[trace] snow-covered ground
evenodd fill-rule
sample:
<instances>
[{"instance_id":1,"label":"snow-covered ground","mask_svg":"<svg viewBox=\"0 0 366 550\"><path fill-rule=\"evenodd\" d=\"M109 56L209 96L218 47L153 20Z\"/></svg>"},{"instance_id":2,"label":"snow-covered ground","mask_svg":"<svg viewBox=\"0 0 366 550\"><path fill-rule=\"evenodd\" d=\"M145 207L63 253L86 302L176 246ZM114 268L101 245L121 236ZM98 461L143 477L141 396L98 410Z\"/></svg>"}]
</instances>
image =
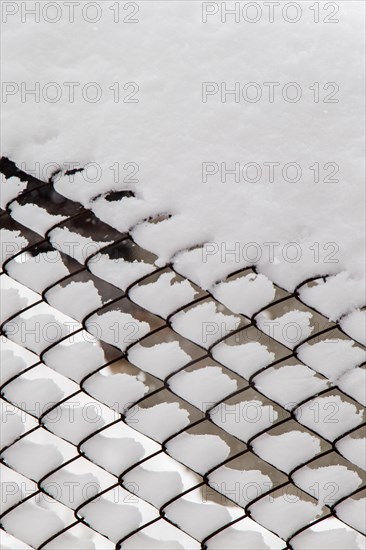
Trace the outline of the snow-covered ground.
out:
<instances>
[{"instance_id":1,"label":"snow-covered ground","mask_svg":"<svg viewBox=\"0 0 366 550\"><path fill-rule=\"evenodd\" d=\"M57 167L83 166L92 163L85 174L76 174L71 183L60 178L56 188L87 204L90 198L110 189L134 188L142 202L125 204L131 215L130 227L150 213L172 212L173 217L157 227L154 235L139 227L135 236L146 248L153 247L164 262L182 249L209 241L215 243L205 254L190 251L177 259L185 271L196 273L197 282L209 287L223 271L221 253L240 268L243 263L255 263L274 280L289 289L310 276L347 271L353 283L363 276L363 185L364 169L363 90L364 4L357 1L330 3L281 3L277 7L241 2L236 15L225 15L236 3L150 0L130 3L96 2L97 8L84 1L74 8L74 22L70 23L71 8L59 1L58 8L40 9L39 20L27 12L34 2L4 2L3 45L4 66L3 153L25 168L45 177ZM120 229L122 214L116 205L99 199L92 208ZM224 171L236 169L241 171L236 176ZM236 88L239 97L227 92ZM227 251L237 250L237 257Z\"/></svg>"}]
</instances>

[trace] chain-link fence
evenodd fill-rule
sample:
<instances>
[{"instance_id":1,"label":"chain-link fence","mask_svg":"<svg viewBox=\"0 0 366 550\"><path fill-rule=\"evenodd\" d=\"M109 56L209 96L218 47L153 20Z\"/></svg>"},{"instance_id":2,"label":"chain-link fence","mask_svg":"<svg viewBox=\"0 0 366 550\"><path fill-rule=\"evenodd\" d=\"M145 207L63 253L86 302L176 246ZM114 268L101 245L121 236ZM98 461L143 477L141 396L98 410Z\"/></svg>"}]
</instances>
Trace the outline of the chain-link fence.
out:
<instances>
[{"instance_id":1,"label":"chain-link fence","mask_svg":"<svg viewBox=\"0 0 366 550\"><path fill-rule=\"evenodd\" d=\"M1 168L6 186L6 203L2 211L3 297L2 333L3 359L1 387L3 424L2 459L4 548L90 549L129 548L285 549L318 548L326 539L332 548L362 548L362 504L364 497L362 400L364 351L360 343L301 300L302 292L317 280L307 280L291 294L274 284L252 267L234 272L210 292L202 289L177 271L177 265L156 266L156 256L138 245L127 232L123 234L82 206L59 194L51 182L44 183L22 172L9 159L2 159ZM106 201L133 200L133 192L129 190L106 193ZM165 217L145 220L153 227Z\"/></svg>"}]
</instances>

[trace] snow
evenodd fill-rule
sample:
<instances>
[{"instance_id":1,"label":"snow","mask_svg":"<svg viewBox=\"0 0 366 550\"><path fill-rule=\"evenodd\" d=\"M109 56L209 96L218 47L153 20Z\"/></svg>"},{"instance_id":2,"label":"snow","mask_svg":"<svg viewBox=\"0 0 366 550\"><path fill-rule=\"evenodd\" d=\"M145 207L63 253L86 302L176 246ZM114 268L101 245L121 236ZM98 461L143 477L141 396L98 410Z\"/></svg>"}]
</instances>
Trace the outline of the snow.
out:
<instances>
[{"instance_id":1,"label":"snow","mask_svg":"<svg viewBox=\"0 0 366 550\"><path fill-rule=\"evenodd\" d=\"M306 462L318 454L321 450L320 440L316 437L308 433L296 430L292 430L280 435L263 434L254 440L252 444L254 452L264 460L268 462L288 474L296 467Z\"/></svg>"},{"instance_id":2,"label":"snow","mask_svg":"<svg viewBox=\"0 0 366 550\"><path fill-rule=\"evenodd\" d=\"M20 231L11 231L5 228L1 228L0 234L2 246L0 247L1 261L1 265L7 260L14 256L14 254L18 253L30 243L25 237L21 235Z\"/></svg>"},{"instance_id":3,"label":"snow","mask_svg":"<svg viewBox=\"0 0 366 550\"><path fill-rule=\"evenodd\" d=\"M57 537L46 545L47 550L60 550L64 548L69 548L73 550L113 550L114 546L112 542L98 533L97 533L82 523L78 523Z\"/></svg>"},{"instance_id":4,"label":"snow","mask_svg":"<svg viewBox=\"0 0 366 550\"><path fill-rule=\"evenodd\" d=\"M170 374L178 370L186 364L191 361L192 358L181 348L178 341L173 341L171 342L164 342L148 348L139 343L131 347L128 351L128 357L129 361L137 366L141 369L161 379L165 379Z\"/></svg>"},{"instance_id":5,"label":"snow","mask_svg":"<svg viewBox=\"0 0 366 550\"><path fill-rule=\"evenodd\" d=\"M363 200L361 158L363 150L362 125L363 100L362 65L362 10L359 3L348 2L337 25L313 24L310 10L306 10L298 23L291 25L280 16L271 24L266 17L257 24L237 23L231 18L223 25L218 14L202 24L201 3L152 3L144 2L140 6L139 24L116 24L107 6L100 22L91 25L80 17L71 25L65 15L53 26L44 20L36 24L30 17L26 25L18 26L19 15L10 17L4 28L4 50L9 59L4 76L5 81L23 82L25 67L28 81L36 68L40 84L58 82L63 92L60 102L20 100L20 93L7 97L4 121L9 133L4 141L4 152L34 170L35 161L43 166L51 160L62 166L74 158L81 165L91 162L99 163L101 175L94 183L80 172L67 187L59 178L56 187L82 201L114 188L129 188L129 184L116 179L112 166L118 161L121 173L126 162L135 162L140 168L134 187L140 191L139 199L153 210L156 204L180 217L184 227L189 227L195 244L207 240L218 243L258 243L261 248L269 240L280 243L276 251L276 264L263 257L259 263L271 268L286 287L320 272L345 271L354 275L362 274L363 258L359 252L363 237ZM260 83L265 97L264 81L280 82L279 94L273 104L263 98L257 103L235 102L232 96L223 104L218 94L202 104L201 89L204 80L225 82L230 89L237 80ZM226 163L231 170L235 163L258 162L262 168L263 177L258 183L238 182L230 175L224 184L218 175L202 183L202 162ZM302 167L303 177L299 183L270 183L263 163L274 160L282 165L296 161ZM337 82L341 91L338 103L328 104L314 101L308 87L315 83ZM338 184L314 183L314 174L307 168L315 163L335 162L339 165ZM122 94L124 82L138 82L138 103L115 103L110 86L118 80ZM282 101L280 89L288 81L299 81L304 95L297 104ZM104 92L100 102L93 104L82 99L82 85L96 80ZM292 241L300 244L302 255L300 260L292 264L282 258L282 245ZM61 83L73 80L74 70L80 84L73 104L68 101L68 91ZM159 245L164 254L168 241L175 243L183 225L177 224ZM322 248L331 242L338 244L337 263L325 261L332 250ZM314 243L319 243L321 259L314 258ZM247 67L246 79L240 77L239 67ZM128 225L144 218L147 213L141 212ZM121 67L120 51L128 53ZM350 58L343 44L356 54ZM210 278L220 280L216 273L210 273ZM347 146L340 146L339 134ZM115 215L121 224L125 217Z\"/></svg>"},{"instance_id":6,"label":"snow","mask_svg":"<svg viewBox=\"0 0 366 550\"><path fill-rule=\"evenodd\" d=\"M0 537L2 548L2 550L31 550L31 547L25 543L14 537L1 529L0 532Z\"/></svg>"},{"instance_id":7,"label":"snow","mask_svg":"<svg viewBox=\"0 0 366 550\"><path fill-rule=\"evenodd\" d=\"M74 201L80 202L85 207L89 205L91 199L99 194L111 190L110 186L106 185L106 182L100 181L93 183L81 172L77 172L70 177L61 172L54 181L54 186L57 192L66 197ZM99 199L97 199L93 204L97 203ZM85 170L89 170L87 166Z\"/></svg>"},{"instance_id":8,"label":"snow","mask_svg":"<svg viewBox=\"0 0 366 550\"><path fill-rule=\"evenodd\" d=\"M132 491L134 488L137 495L154 506L158 509L171 499L175 497L184 491L182 480L178 471L164 471L163 467L160 471L153 471L149 469L149 463L147 468L138 466L129 473L124 476L124 484L128 489L130 486Z\"/></svg>"},{"instance_id":9,"label":"snow","mask_svg":"<svg viewBox=\"0 0 366 550\"><path fill-rule=\"evenodd\" d=\"M272 301L275 295L275 288L272 282L268 278L261 274L252 273L242 277L238 278L234 280L217 284L212 289L212 293L217 300L221 302L232 311L235 313L240 313L250 317Z\"/></svg>"},{"instance_id":10,"label":"snow","mask_svg":"<svg viewBox=\"0 0 366 550\"><path fill-rule=\"evenodd\" d=\"M314 285L305 285L300 289L299 294L300 299L310 306L327 316L330 320L334 321L358 307L362 307L365 302L365 280L359 277L355 277L346 272L341 272L336 275L328 277L325 281L321 280L315 280Z\"/></svg>"},{"instance_id":11,"label":"snow","mask_svg":"<svg viewBox=\"0 0 366 550\"><path fill-rule=\"evenodd\" d=\"M352 340L334 339L326 339L314 344L304 343L297 351L298 358L316 371L322 374L332 381L336 381L341 375L359 365L366 360L366 356L365 351L354 343Z\"/></svg>"},{"instance_id":12,"label":"snow","mask_svg":"<svg viewBox=\"0 0 366 550\"><path fill-rule=\"evenodd\" d=\"M167 451L174 457L182 462L195 471L203 475L214 466L224 461L228 456L230 452L229 446L217 435L205 434L200 435L183 432L167 443Z\"/></svg>"},{"instance_id":13,"label":"snow","mask_svg":"<svg viewBox=\"0 0 366 550\"><path fill-rule=\"evenodd\" d=\"M356 310L351 313L340 320L340 325L344 332L346 332L349 336L362 344L366 346L366 310Z\"/></svg>"},{"instance_id":14,"label":"snow","mask_svg":"<svg viewBox=\"0 0 366 550\"><path fill-rule=\"evenodd\" d=\"M144 523L156 518L158 512L154 508L141 500L137 497L120 487L110 491L88 503L80 509L80 513L85 519L88 525L98 532L106 536L115 543L122 538L139 527L141 523Z\"/></svg>"},{"instance_id":15,"label":"snow","mask_svg":"<svg viewBox=\"0 0 366 550\"><path fill-rule=\"evenodd\" d=\"M95 215L103 221L111 225L122 233L131 230L141 221L150 216L158 212L159 205L153 206L140 198L130 197L123 197L120 201L112 202L106 201L103 196L94 200L91 204L91 208ZM109 181L109 186L105 186L106 191L111 189ZM139 239L135 238L134 241L140 244ZM90 186L87 192L90 199ZM86 206L90 204L87 199ZM75 200L73 195L71 199Z\"/></svg>"},{"instance_id":16,"label":"snow","mask_svg":"<svg viewBox=\"0 0 366 550\"><path fill-rule=\"evenodd\" d=\"M283 495L274 497L273 495L266 496L261 499L250 507L252 518L284 539L288 539L293 533L313 520L321 513L321 507L312 502L302 500L298 495L298 491L294 495L287 486Z\"/></svg>"},{"instance_id":17,"label":"snow","mask_svg":"<svg viewBox=\"0 0 366 550\"><path fill-rule=\"evenodd\" d=\"M126 422L132 427L140 431L158 442L162 442L174 433L184 428L189 422L189 414L185 409L181 409L179 403L175 402L171 403L165 403L163 402L148 408L143 408L137 405L132 407L126 414Z\"/></svg>"},{"instance_id":18,"label":"snow","mask_svg":"<svg viewBox=\"0 0 366 550\"><path fill-rule=\"evenodd\" d=\"M56 343L61 339L69 334L78 328L78 324L73 321L69 318L61 314L52 308L41 304L40 306L36 306L19 315L6 324L4 328L8 337L17 344L22 345L34 352L39 354L49 346Z\"/></svg>"},{"instance_id":19,"label":"snow","mask_svg":"<svg viewBox=\"0 0 366 550\"><path fill-rule=\"evenodd\" d=\"M237 258L233 259L231 254L226 252L236 248L236 243L226 242L212 242L212 238L208 237L204 234L201 238L200 244L203 240L203 246L178 253L174 258L174 268L177 272L191 280L204 289L209 289L218 282L224 279L233 272L251 265L247 260ZM192 227L192 220L189 219L190 227Z\"/></svg>"},{"instance_id":20,"label":"snow","mask_svg":"<svg viewBox=\"0 0 366 550\"><path fill-rule=\"evenodd\" d=\"M4 390L4 396L11 402L30 413L38 417L48 409L60 401L64 397L64 393L54 381L46 378L33 379L28 379L26 374L13 380Z\"/></svg>"},{"instance_id":21,"label":"snow","mask_svg":"<svg viewBox=\"0 0 366 550\"><path fill-rule=\"evenodd\" d=\"M85 316L103 305L102 298L99 293L92 280L84 282L78 281L72 281L67 285L62 287L58 286L51 289L46 293L46 298L49 304L73 318L78 320L81 322Z\"/></svg>"},{"instance_id":22,"label":"snow","mask_svg":"<svg viewBox=\"0 0 366 550\"><path fill-rule=\"evenodd\" d=\"M301 364L289 365L285 365L278 368L271 367L256 376L254 380L255 386L258 390L280 404L286 409L291 409L297 404L309 397L325 389L329 386L329 382L317 376L316 373L306 366Z\"/></svg>"},{"instance_id":23,"label":"snow","mask_svg":"<svg viewBox=\"0 0 366 550\"><path fill-rule=\"evenodd\" d=\"M50 542L46 545L47 550L58 550L61 548L69 548L73 550L95 550L96 546L92 540L78 536L78 537L72 535L67 531L63 533L58 537ZM102 547L107 550L107 546Z\"/></svg>"},{"instance_id":24,"label":"snow","mask_svg":"<svg viewBox=\"0 0 366 550\"><path fill-rule=\"evenodd\" d=\"M63 174L70 158L82 166L95 162L101 170L96 182L89 181L86 172L56 178L55 189L93 211L98 218L120 231L130 230L136 242L156 254L158 267L171 262L175 269L239 314L250 316L268 304L274 291L272 282L290 291L309 277L328 277L300 289L300 298L332 319L340 319L341 328L357 342L362 341L364 267L363 108L363 3L351 1L342 4L338 25L314 24L312 11L302 4L303 19L292 25L282 19L251 24L212 17L202 24L202 2L139 2L139 25L113 23L112 2L103 2L103 18L92 25L79 17L72 25L65 16L56 24L11 16L3 26L3 47L9 61L4 68L4 81L22 82L31 88L36 74L39 84L96 81L103 89L102 101L90 103L78 93L74 103L63 96L59 102L21 100L20 93L6 98L3 112L4 154L30 172L51 162L60 164ZM86 454L115 475L158 448L147 438L130 435L140 431L161 442L189 424L189 414L180 401L130 410L126 420L135 430L116 437L94 431L110 424L118 415L80 391L70 422L70 402L65 403L43 419L49 430L74 444L91 435L84 445ZM328 387L328 379L361 404L365 402L361 353L351 340L302 346L297 357L306 364L269 368L254 379L256 388L288 409ZM44 356L47 367L78 382L107 361L101 346L89 340L56 344L69 333L71 318L36 306L4 328L9 339L40 353L51 344L57 345ZM119 539L159 516L158 511L121 489L117 501L109 493L85 506L79 513L91 527L114 541L76 531L63 533L46 548L112 549ZM201 492L181 497L167 508L166 517L189 534L181 540L172 529L162 541L159 531L142 530L121 547L194 548L190 536L200 540L244 514L240 507L203 502ZM38 504L32 498L3 518L4 529L35 549L76 519L71 511L56 502ZM336 394L313 398L294 413L299 421L330 441L362 423L362 411L348 398ZM250 508L254 519L285 539L320 515L320 507L310 500L293 502L277 496L264 498ZM173 328L206 349L236 328L239 317L226 314L212 301L173 316ZM279 415L272 406L250 398L235 405L225 403L211 412L211 420L243 441L273 425ZM258 103L222 101L219 93L202 102L202 82L214 80L231 88L238 80L262 83L299 81L303 95L298 103L285 102L280 92L273 103L263 98ZM217 436L183 433L168 443L168 451L201 474L229 456L229 446ZM139 285L131 291L131 299L164 318L193 299L195 291L188 281L175 284L168 273L152 285ZM193 360L176 340L148 347L139 343L127 350L130 361L161 380ZM149 324L117 310L89 318L88 331L124 351L151 330ZM293 549L361 549L365 540L335 518L328 518L291 539ZM171 388L197 406L203 392L215 401L235 386L216 366L198 370L182 372L170 379ZM259 344L233 345L222 342L213 348L214 359L246 379L275 360L274 354ZM270 448L284 469L318 451L317 438L299 431L279 436L263 435L253 442L269 460ZM100 400L124 412L127 391L134 400L145 395L146 387L139 379L122 374L106 377L100 372L84 385ZM3 205L12 200L11 215L40 234L65 218L33 204L20 205L16 199L25 184L14 178L2 183ZM24 400L27 409L65 395L65 387L56 378L22 376L5 388L4 396ZM309 312L294 311L273 319L263 313L256 317L261 330L278 323L273 336L291 349L313 333ZM229 527L208 541L208 548L283 548L275 537L249 523L247 529ZM71 283L58 294L49 292L54 304L76 320L101 304L98 292L88 283ZM62 261L50 269L39 268L26 252L24 271L20 259L9 264L9 274L38 292L66 274ZM61 226L51 232L51 243L84 265L88 257L107 245ZM122 289L154 268L141 262L111 264L103 253L88 267ZM202 163L210 161L214 165L259 162L264 176L259 183L222 181L222 173L203 182ZM151 474L145 466L136 470L145 496L156 502L181 489L178 478L163 478L169 484L156 492L166 470ZM356 474L339 466L326 469L304 467L298 474L303 486L339 477L347 490L356 485ZM270 161L300 163L303 176L299 183L269 182L263 164ZM13 406L2 434L6 446L38 423ZM24 472L26 456L38 456L40 446L24 439L6 452ZM30 243L19 231L2 230L2 253L5 259ZM125 82L138 82L138 103L114 102L110 86L118 80L121 91ZM337 164L339 183L313 182L312 165ZM336 444L343 453L359 466L361 443L348 435ZM352 497L339 506L339 514L358 529L359 503ZM265 474L238 472L224 466L220 471L225 479L264 480ZM18 312L29 296L6 289L13 305L5 313ZM340 89L336 104L323 103L327 83L335 82ZM135 197L110 202L106 198L109 190L133 189ZM259 275L224 281L229 274L254 264ZM57 465L60 458L52 444L41 444L50 462ZM22 371L24 364L14 355L5 377ZM319 81L322 100L315 102L310 88ZM89 422L84 409L89 402L97 416ZM57 338L43 338L48 325L56 328ZM139 169L132 179L124 171L131 162ZM294 261L287 252L289 242L301 256ZM218 388L209 387L208 372L215 374ZM115 327L135 328L132 339L128 328L116 337ZM162 214L172 216L154 224L150 218ZM41 475L41 463L28 471L36 477ZM23 547L7 538L4 547ZM288 324L301 330L294 335L287 332ZM70 472L60 470L61 481L69 478ZM151 487L144 481L149 474L155 479ZM116 180L115 165L124 173ZM94 479L87 471L81 482ZM275 245L273 257L268 252L270 243ZM260 416L253 422L249 409Z\"/></svg>"},{"instance_id":25,"label":"snow","mask_svg":"<svg viewBox=\"0 0 366 550\"><path fill-rule=\"evenodd\" d=\"M74 509L80 506L83 502L96 496L100 491L100 486L97 478L93 475L89 473L75 475L67 466L50 475L41 485L44 490L55 499L59 501L68 507ZM69 487L73 487L73 491L70 491Z\"/></svg>"},{"instance_id":26,"label":"snow","mask_svg":"<svg viewBox=\"0 0 366 550\"><path fill-rule=\"evenodd\" d=\"M278 537L255 522L248 517L245 518L225 529L207 541L207 546L209 550L226 550L230 547L230 550L282 550L283 546L283 540L279 539Z\"/></svg>"},{"instance_id":27,"label":"snow","mask_svg":"<svg viewBox=\"0 0 366 550\"><path fill-rule=\"evenodd\" d=\"M260 312L255 318L258 328L289 348L292 349L302 341L309 337L312 333L314 329L310 323L312 316L311 312L306 312L295 309L279 317L272 318L271 313L268 311Z\"/></svg>"},{"instance_id":28,"label":"snow","mask_svg":"<svg viewBox=\"0 0 366 550\"><path fill-rule=\"evenodd\" d=\"M270 405L263 405L262 401L256 400L244 400L236 404L222 403L214 407L210 413L210 417L214 423L221 427L241 440L245 442L256 434L272 425L278 417L277 411Z\"/></svg>"},{"instance_id":29,"label":"snow","mask_svg":"<svg viewBox=\"0 0 366 550\"><path fill-rule=\"evenodd\" d=\"M75 232L71 231L66 227L58 227L49 232L49 240L54 248L76 259L80 264L84 264L88 257L96 253L101 248L109 244L112 244L112 241L95 241L89 237L85 237Z\"/></svg>"},{"instance_id":30,"label":"snow","mask_svg":"<svg viewBox=\"0 0 366 550\"><path fill-rule=\"evenodd\" d=\"M130 538L123 544L123 548L127 550L139 550L142 548L149 548L149 550L179 550L184 548L178 541L172 540L167 540L155 539L146 535L143 533L137 533L136 535ZM192 549L194 548L192 545Z\"/></svg>"},{"instance_id":31,"label":"snow","mask_svg":"<svg viewBox=\"0 0 366 550\"><path fill-rule=\"evenodd\" d=\"M319 434L327 440L332 441L344 433L360 424L363 419L363 411L357 409L355 405L344 400L338 395L327 395L329 396L317 397L301 405L295 412L295 416L299 422L303 424Z\"/></svg>"},{"instance_id":32,"label":"snow","mask_svg":"<svg viewBox=\"0 0 366 550\"><path fill-rule=\"evenodd\" d=\"M11 277L32 289L36 292L41 293L45 288L58 281L69 274L69 270L63 263L61 255L58 250L51 253L40 253L36 257L26 252L22 253L7 265L7 271ZM50 269L50 264L52 264L52 269Z\"/></svg>"},{"instance_id":33,"label":"snow","mask_svg":"<svg viewBox=\"0 0 366 550\"><path fill-rule=\"evenodd\" d=\"M106 281L107 281L125 291L129 285L133 282L154 270L154 266L145 262L135 260L131 262L126 261L122 258L114 259L110 259L107 254L97 254L88 265L91 272Z\"/></svg>"},{"instance_id":34,"label":"snow","mask_svg":"<svg viewBox=\"0 0 366 550\"><path fill-rule=\"evenodd\" d=\"M55 409L45 415L43 419L43 424L53 433L59 437L63 438L75 445L91 434L105 425L105 421L102 415L104 410L100 405L89 398L85 395L83 399L79 396L65 402L60 405Z\"/></svg>"},{"instance_id":35,"label":"snow","mask_svg":"<svg viewBox=\"0 0 366 550\"><path fill-rule=\"evenodd\" d=\"M233 315L226 315L217 310L216 304L210 301L193 307L187 311L183 311L178 313L172 317L171 321L173 329L187 338L201 346L208 348L216 341L238 328L240 322L240 318Z\"/></svg>"},{"instance_id":36,"label":"snow","mask_svg":"<svg viewBox=\"0 0 366 550\"><path fill-rule=\"evenodd\" d=\"M150 327L148 323L144 321L139 321L129 314L118 310L113 310L105 313L95 314L88 318L86 322L86 329L94 336L108 343L118 347L122 352L130 345L146 335L150 331Z\"/></svg>"},{"instance_id":37,"label":"snow","mask_svg":"<svg viewBox=\"0 0 366 550\"><path fill-rule=\"evenodd\" d=\"M45 209L34 204L28 204L22 205L15 201L10 206L11 215L15 220L39 234L43 236L50 228L66 219L66 216L58 215L53 215L48 212Z\"/></svg>"},{"instance_id":38,"label":"snow","mask_svg":"<svg viewBox=\"0 0 366 550\"><path fill-rule=\"evenodd\" d=\"M141 550L141 548L147 548L153 550L177 550L181 549L188 550L199 550L200 546L198 542L180 530L163 519L162 519L144 528L144 529L128 538L122 545L123 550Z\"/></svg>"},{"instance_id":39,"label":"snow","mask_svg":"<svg viewBox=\"0 0 366 550\"><path fill-rule=\"evenodd\" d=\"M132 231L132 236L142 247L152 251L159 256L157 265L163 266L174 258L175 262L173 267L177 268L178 273L181 273L179 266L179 252L197 244L197 235L195 232L195 228L191 226L183 216L179 215L175 215L158 223L150 224L145 222L138 225ZM165 238L168 233L175 237L170 239ZM193 280L195 278L189 277Z\"/></svg>"},{"instance_id":40,"label":"snow","mask_svg":"<svg viewBox=\"0 0 366 550\"><path fill-rule=\"evenodd\" d=\"M13 282L12 279L5 274L2 274L0 279L1 285L1 323L2 323L17 313L21 310L38 301L38 296L33 292L17 282Z\"/></svg>"},{"instance_id":41,"label":"snow","mask_svg":"<svg viewBox=\"0 0 366 550\"><path fill-rule=\"evenodd\" d=\"M365 470L366 470L366 438L355 438L351 435L347 435L339 441L337 442L336 446L339 452L352 463Z\"/></svg>"},{"instance_id":42,"label":"snow","mask_svg":"<svg viewBox=\"0 0 366 550\"><path fill-rule=\"evenodd\" d=\"M108 376L102 373L96 373L84 383L84 389L95 398L122 414L135 402L142 398L148 391L149 389L137 376L129 375L125 373L118 373Z\"/></svg>"},{"instance_id":43,"label":"snow","mask_svg":"<svg viewBox=\"0 0 366 550\"><path fill-rule=\"evenodd\" d=\"M37 490L37 484L20 474L11 470L11 469L2 464L0 468L1 474L1 514L10 510L11 507L16 505L28 495L34 494Z\"/></svg>"},{"instance_id":44,"label":"snow","mask_svg":"<svg viewBox=\"0 0 366 550\"><path fill-rule=\"evenodd\" d=\"M314 548L321 550L343 550L346 548L350 550L363 550L365 539L362 535L354 531L336 518L327 518L294 537L291 543L295 550L311 550Z\"/></svg>"},{"instance_id":45,"label":"snow","mask_svg":"<svg viewBox=\"0 0 366 550\"><path fill-rule=\"evenodd\" d=\"M129 532L137 529L141 521L141 515L137 507L126 504L113 503L107 500L102 496L101 498L88 504L82 508L82 512L88 524L94 529L110 538L115 543L121 538ZM123 523L119 520L123 516Z\"/></svg>"},{"instance_id":46,"label":"snow","mask_svg":"<svg viewBox=\"0 0 366 550\"><path fill-rule=\"evenodd\" d=\"M1 174L0 182L1 186L0 201L1 209L5 210L8 203L14 199L26 189L28 185L26 181L22 181L18 178L13 176L7 179Z\"/></svg>"},{"instance_id":47,"label":"snow","mask_svg":"<svg viewBox=\"0 0 366 550\"><path fill-rule=\"evenodd\" d=\"M4 458L8 465L28 478L38 481L49 472L58 467L66 460L72 458L75 454L74 448L66 442L61 441L52 434L44 429L38 429L15 443L4 452Z\"/></svg>"},{"instance_id":48,"label":"snow","mask_svg":"<svg viewBox=\"0 0 366 550\"><path fill-rule=\"evenodd\" d=\"M358 498L358 495L355 495L355 498L350 497L341 503L335 508L338 518L355 529L362 533L366 533L366 498Z\"/></svg>"},{"instance_id":49,"label":"snow","mask_svg":"<svg viewBox=\"0 0 366 550\"><path fill-rule=\"evenodd\" d=\"M366 372L365 368L356 368L344 374L337 382L338 387L347 394L364 406L366 406Z\"/></svg>"},{"instance_id":50,"label":"snow","mask_svg":"<svg viewBox=\"0 0 366 550\"><path fill-rule=\"evenodd\" d=\"M60 531L65 527L65 523L57 512L57 503L53 502L49 509L34 501L27 501L15 509L3 519L3 524L5 529L15 536L19 538L33 547L38 547L41 543Z\"/></svg>"},{"instance_id":51,"label":"snow","mask_svg":"<svg viewBox=\"0 0 366 550\"><path fill-rule=\"evenodd\" d=\"M220 504L209 502L195 502L191 500L191 494L177 500L165 508L165 513L168 519L174 523L180 528L195 538L200 541L213 532L231 521L230 509ZM238 511L234 509L234 514L238 515Z\"/></svg>"},{"instance_id":52,"label":"snow","mask_svg":"<svg viewBox=\"0 0 366 550\"><path fill-rule=\"evenodd\" d=\"M24 422L19 410L12 406L1 400L1 446L4 447L8 446L18 439L25 430Z\"/></svg>"},{"instance_id":53,"label":"snow","mask_svg":"<svg viewBox=\"0 0 366 550\"><path fill-rule=\"evenodd\" d=\"M144 450L141 443L131 438L123 438L109 437L102 433L98 433L82 445L82 449L86 456L113 474L118 475L127 468L140 460L144 454Z\"/></svg>"},{"instance_id":54,"label":"snow","mask_svg":"<svg viewBox=\"0 0 366 550\"><path fill-rule=\"evenodd\" d=\"M212 402L215 403L232 393L237 389L237 382L224 373L220 367L209 366L192 372L182 371L171 378L168 384L172 391L194 405L205 412L208 403Z\"/></svg>"},{"instance_id":55,"label":"snow","mask_svg":"<svg viewBox=\"0 0 366 550\"><path fill-rule=\"evenodd\" d=\"M275 354L268 351L267 347L257 342L252 342L245 344L240 344L233 347L225 342L221 342L212 349L213 357L239 375L247 379L254 373L270 364L275 358Z\"/></svg>"},{"instance_id":56,"label":"snow","mask_svg":"<svg viewBox=\"0 0 366 550\"><path fill-rule=\"evenodd\" d=\"M262 494L272 489L273 484L269 476L264 474L259 470L237 470L226 466L222 466L211 473L208 477L210 487L223 494L244 508L248 503Z\"/></svg>"},{"instance_id":57,"label":"snow","mask_svg":"<svg viewBox=\"0 0 366 550\"><path fill-rule=\"evenodd\" d=\"M303 490L316 498L321 506L325 505L332 506L342 498L354 492L363 482L356 472L351 470L344 466L340 465L332 465L316 468L306 466L295 472L292 477L295 484Z\"/></svg>"},{"instance_id":58,"label":"snow","mask_svg":"<svg viewBox=\"0 0 366 550\"><path fill-rule=\"evenodd\" d=\"M45 353L44 358L45 364L57 372L79 383L87 374L96 370L104 364L105 360L105 356L102 348L98 344L91 341L93 337L87 338L88 333L80 333L71 338L62 342Z\"/></svg>"},{"instance_id":59,"label":"snow","mask_svg":"<svg viewBox=\"0 0 366 550\"><path fill-rule=\"evenodd\" d=\"M165 318L171 313L194 299L196 292L188 280L185 280L173 282L175 276L174 272L161 274L156 282L134 286L129 293L131 300L152 312Z\"/></svg>"},{"instance_id":60,"label":"snow","mask_svg":"<svg viewBox=\"0 0 366 550\"><path fill-rule=\"evenodd\" d=\"M1 349L1 358L0 381L1 385L8 381L11 378L19 373L27 367L26 363L22 357L16 355L13 351L6 349Z\"/></svg>"}]
</instances>

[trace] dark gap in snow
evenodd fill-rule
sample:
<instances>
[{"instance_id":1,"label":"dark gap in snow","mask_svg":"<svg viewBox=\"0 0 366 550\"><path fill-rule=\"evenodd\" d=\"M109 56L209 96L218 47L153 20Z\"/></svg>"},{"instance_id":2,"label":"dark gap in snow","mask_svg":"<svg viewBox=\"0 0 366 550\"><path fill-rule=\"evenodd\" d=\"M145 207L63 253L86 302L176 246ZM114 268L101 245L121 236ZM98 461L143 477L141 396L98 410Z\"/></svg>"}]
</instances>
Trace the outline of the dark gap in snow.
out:
<instances>
[{"instance_id":1,"label":"dark gap in snow","mask_svg":"<svg viewBox=\"0 0 366 550\"><path fill-rule=\"evenodd\" d=\"M65 173L65 175L70 176L76 174L76 173L84 171L84 168L75 168L73 169L67 170Z\"/></svg>"},{"instance_id":2,"label":"dark gap in snow","mask_svg":"<svg viewBox=\"0 0 366 550\"><path fill-rule=\"evenodd\" d=\"M125 190L121 191L112 191L103 197L109 202L112 202L121 200L126 197L130 198L135 196L133 192L128 190Z\"/></svg>"}]
</instances>

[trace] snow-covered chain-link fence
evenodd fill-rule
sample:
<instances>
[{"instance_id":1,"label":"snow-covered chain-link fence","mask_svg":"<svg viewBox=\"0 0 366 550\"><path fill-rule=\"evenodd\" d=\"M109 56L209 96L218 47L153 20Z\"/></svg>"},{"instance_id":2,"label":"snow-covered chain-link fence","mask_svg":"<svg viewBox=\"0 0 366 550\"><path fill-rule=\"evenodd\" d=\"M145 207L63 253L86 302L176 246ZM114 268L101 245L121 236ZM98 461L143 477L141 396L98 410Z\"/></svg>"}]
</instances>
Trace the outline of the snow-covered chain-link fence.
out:
<instances>
[{"instance_id":1,"label":"snow-covered chain-link fence","mask_svg":"<svg viewBox=\"0 0 366 550\"><path fill-rule=\"evenodd\" d=\"M85 208L56 191L52 183L42 182L21 172L5 158L0 166L7 179L3 181L2 242L3 263L2 364L2 521L4 548L72 549L254 549L363 548L365 455L362 408L364 401L364 353L356 322L333 323L305 301L317 280L306 281L290 294L250 267L235 272L208 292L198 287L171 264L157 267L155 255L139 246L128 233L122 233ZM107 202L136 200L129 190L104 194ZM148 232L164 219L164 215L146 221Z\"/></svg>"}]
</instances>

